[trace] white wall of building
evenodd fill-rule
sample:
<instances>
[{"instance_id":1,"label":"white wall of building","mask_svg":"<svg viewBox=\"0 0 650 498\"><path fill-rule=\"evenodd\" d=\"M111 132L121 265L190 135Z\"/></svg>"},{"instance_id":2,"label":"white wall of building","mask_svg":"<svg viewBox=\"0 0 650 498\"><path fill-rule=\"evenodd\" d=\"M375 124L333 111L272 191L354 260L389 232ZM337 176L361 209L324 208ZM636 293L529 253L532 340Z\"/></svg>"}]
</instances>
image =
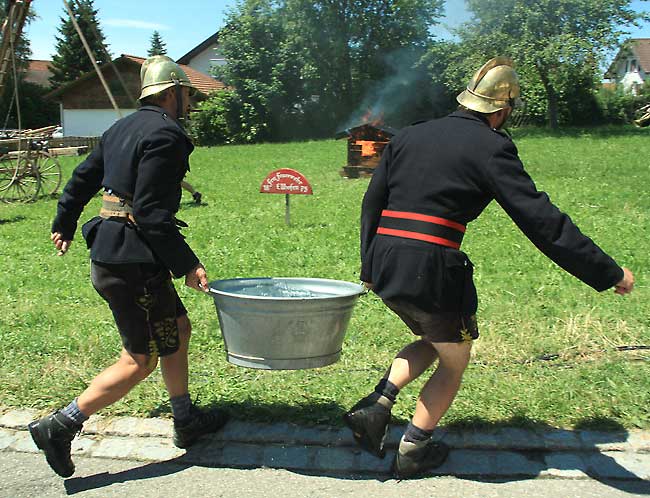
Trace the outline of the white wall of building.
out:
<instances>
[{"instance_id":1,"label":"white wall of building","mask_svg":"<svg viewBox=\"0 0 650 498\"><path fill-rule=\"evenodd\" d=\"M189 65L191 68L208 75L212 76L211 71L212 67L226 64L226 61L223 55L218 52L218 44L212 44L206 49L191 59Z\"/></svg>"},{"instance_id":2,"label":"white wall of building","mask_svg":"<svg viewBox=\"0 0 650 498\"><path fill-rule=\"evenodd\" d=\"M630 56L626 58L621 58L616 66L616 81L622 85L625 91L631 91L632 93L636 93L637 87L643 85L644 81L649 76L641 69L637 58L633 56Z\"/></svg>"},{"instance_id":3,"label":"white wall of building","mask_svg":"<svg viewBox=\"0 0 650 498\"><path fill-rule=\"evenodd\" d=\"M120 117L114 109L62 109L62 123L64 136L99 136L117 121ZM136 109L120 109L123 117L136 111Z\"/></svg>"}]
</instances>

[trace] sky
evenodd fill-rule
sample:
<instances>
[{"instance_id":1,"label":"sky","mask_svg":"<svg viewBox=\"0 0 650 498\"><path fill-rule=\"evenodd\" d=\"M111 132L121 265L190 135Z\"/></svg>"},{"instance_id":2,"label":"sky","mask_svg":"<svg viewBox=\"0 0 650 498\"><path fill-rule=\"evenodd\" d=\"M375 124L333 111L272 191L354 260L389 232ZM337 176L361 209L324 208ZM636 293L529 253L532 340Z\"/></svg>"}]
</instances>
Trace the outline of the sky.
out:
<instances>
[{"instance_id":1,"label":"sky","mask_svg":"<svg viewBox=\"0 0 650 498\"><path fill-rule=\"evenodd\" d=\"M157 29L166 45L168 55L177 60L222 27L228 10L237 5L235 0L96 0L94 3L109 50L114 57L124 54L146 57L153 31ZM61 23L60 19L64 14L63 0L32 0L32 5L39 18L27 27L27 35L30 40L33 59L49 60L55 52L56 36ZM449 30L470 18L464 7L464 0L446 0L445 16L434 30L434 34L440 38L451 38ZM641 28L631 28L630 37L641 38L650 38L650 22L646 22ZM635 0L631 3L637 11L650 11L650 2Z\"/></svg>"}]
</instances>

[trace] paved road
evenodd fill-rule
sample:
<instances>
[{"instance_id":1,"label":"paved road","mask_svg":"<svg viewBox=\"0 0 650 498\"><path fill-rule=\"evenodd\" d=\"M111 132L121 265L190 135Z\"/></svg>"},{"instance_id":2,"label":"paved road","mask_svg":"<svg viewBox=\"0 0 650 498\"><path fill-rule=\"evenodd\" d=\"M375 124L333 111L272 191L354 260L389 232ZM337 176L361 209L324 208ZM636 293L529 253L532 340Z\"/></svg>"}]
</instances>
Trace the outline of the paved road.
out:
<instances>
[{"instance_id":1,"label":"paved road","mask_svg":"<svg viewBox=\"0 0 650 498\"><path fill-rule=\"evenodd\" d=\"M172 463L150 463L122 460L76 457L77 471L74 477L63 480L53 473L39 454L4 451L0 456L0 498L50 498L72 496L81 498L100 497L104 498L123 497L133 498L158 496L181 497L275 498L402 497L414 498L427 497L441 497L520 498L524 497L565 498L612 498L650 495L650 481L598 481L591 479L516 478L500 482L448 477L437 477L401 482L361 476L310 475L279 469L260 468L247 470L183 465Z\"/></svg>"}]
</instances>

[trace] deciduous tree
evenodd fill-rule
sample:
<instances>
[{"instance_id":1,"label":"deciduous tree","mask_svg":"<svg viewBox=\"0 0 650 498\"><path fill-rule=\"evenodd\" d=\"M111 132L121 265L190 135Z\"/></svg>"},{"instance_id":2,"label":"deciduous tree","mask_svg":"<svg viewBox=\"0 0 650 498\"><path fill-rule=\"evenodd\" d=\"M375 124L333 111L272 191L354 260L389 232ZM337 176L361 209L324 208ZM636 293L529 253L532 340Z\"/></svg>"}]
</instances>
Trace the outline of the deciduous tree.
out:
<instances>
[{"instance_id":1,"label":"deciduous tree","mask_svg":"<svg viewBox=\"0 0 650 498\"><path fill-rule=\"evenodd\" d=\"M632 0L466 0L466 5L474 18L459 31L460 37L467 50L481 55L483 59L499 54L513 57L521 72L533 86L537 83L541 86L545 100L548 125L552 128L557 128L560 117L560 107L566 93L575 93L574 83L579 81L583 86L585 81L598 82L602 62L608 51L620 44L625 27L636 23L643 16L632 9Z\"/></svg>"},{"instance_id":2,"label":"deciduous tree","mask_svg":"<svg viewBox=\"0 0 650 498\"><path fill-rule=\"evenodd\" d=\"M441 14L442 0L245 0L229 15L226 27L220 31L220 45L229 64L219 69L219 75L240 97L231 101L252 106L260 121L256 135L258 139L278 139L293 138L297 135L311 136L326 135L343 126L361 103L366 92L372 88L380 94L379 82L411 67L417 56L430 42L430 28ZM401 78L406 81L406 72L401 72ZM395 64L398 60L409 64Z\"/></svg>"}]
</instances>

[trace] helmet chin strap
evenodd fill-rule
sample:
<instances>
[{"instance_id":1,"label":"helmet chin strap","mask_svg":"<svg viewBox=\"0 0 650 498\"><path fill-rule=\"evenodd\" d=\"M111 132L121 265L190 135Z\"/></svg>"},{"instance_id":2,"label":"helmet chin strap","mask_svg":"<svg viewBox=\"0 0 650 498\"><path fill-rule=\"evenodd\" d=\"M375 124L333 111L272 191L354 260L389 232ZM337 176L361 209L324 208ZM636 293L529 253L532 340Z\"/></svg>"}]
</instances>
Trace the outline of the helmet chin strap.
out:
<instances>
[{"instance_id":1,"label":"helmet chin strap","mask_svg":"<svg viewBox=\"0 0 650 498\"><path fill-rule=\"evenodd\" d=\"M174 79L176 99L176 120L183 126L185 121L184 116L183 104L182 97L182 87L180 84L179 80Z\"/></svg>"}]
</instances>

